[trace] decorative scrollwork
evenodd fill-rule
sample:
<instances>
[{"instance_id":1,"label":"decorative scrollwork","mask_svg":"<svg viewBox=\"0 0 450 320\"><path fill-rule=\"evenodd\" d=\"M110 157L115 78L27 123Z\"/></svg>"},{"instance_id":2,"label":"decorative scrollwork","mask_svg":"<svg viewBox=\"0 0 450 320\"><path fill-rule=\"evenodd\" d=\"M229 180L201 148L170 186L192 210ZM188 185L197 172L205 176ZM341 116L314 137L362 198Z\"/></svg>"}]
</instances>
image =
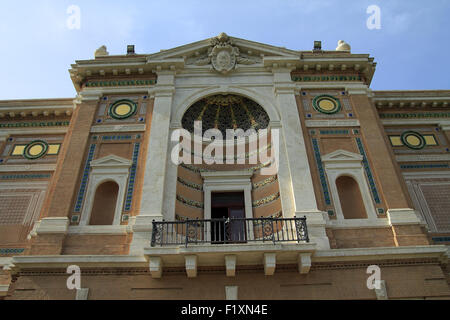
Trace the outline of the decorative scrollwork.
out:
<instances>
[{"instance_id":1,"label":"decorative scrollwork","mask_svg":"<svg viewBox=\"0 0 450 320\"><path fill-rule=\"evenodd\" d=\"M296 219L295 222L297 234L297 237L298 241L304 240L305 241L309 241L308 236L307 228L306 223L306 219Z\"/></svg>"},{"instance_id":2,"label":"decorative scrollwork","mask_svg":"<svg viewBox=\"0 0 450 320\"><path fill-rule=\"evenodd\" d=\"M152 238L151 245L152 247L156 245L157 244L162 244L162 238L164 225L162 224L153 223Z\"/></svg>"}]
</instances>

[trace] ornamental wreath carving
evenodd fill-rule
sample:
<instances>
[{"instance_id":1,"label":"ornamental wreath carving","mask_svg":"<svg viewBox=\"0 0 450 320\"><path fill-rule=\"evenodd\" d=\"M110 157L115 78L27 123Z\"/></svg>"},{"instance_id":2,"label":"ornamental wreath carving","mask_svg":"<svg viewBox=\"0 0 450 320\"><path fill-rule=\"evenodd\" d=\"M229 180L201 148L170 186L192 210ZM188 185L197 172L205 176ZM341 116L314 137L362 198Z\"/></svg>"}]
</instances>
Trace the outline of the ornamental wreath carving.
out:
<instances>
[{"instance_id":1,"label":"ornamental wreath carving","mask_svg":"<svg viewBox=\"0 0 450 320\"><path fill-rule=\"evenodd\" d=\"M221 33L218 37L212 39L211 44L211 48L209 48L207 56L196 60L194 64L200 66L211 64L214 69L220 73L225 74L232 70L236 68L238 64L242 64L249 65L257 63L257 61L253 59L246 57L240 56L239 48L233 46L232 40L225 33Z\"/></svg>"}]
</instances>

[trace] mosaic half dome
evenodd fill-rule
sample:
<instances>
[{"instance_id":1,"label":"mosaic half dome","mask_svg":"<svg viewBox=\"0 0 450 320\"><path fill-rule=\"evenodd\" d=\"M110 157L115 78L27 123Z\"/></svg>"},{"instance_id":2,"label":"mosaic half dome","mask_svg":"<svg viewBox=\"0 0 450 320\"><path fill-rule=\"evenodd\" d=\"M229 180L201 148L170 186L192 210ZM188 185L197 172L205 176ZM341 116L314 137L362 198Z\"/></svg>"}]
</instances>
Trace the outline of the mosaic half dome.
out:
<instances>
[{"instance_id":1,"label":"mosaic half dome","mask_svg":"<svg viewBox=\"0 0 450 320\"><path fill-rule=\"evenodd\" d=\"M268 127L270 120L268 114L260 105L253 101L244 97L233 95L217 95L205 98L197 102L188 109L183 117L182 122L182 127L192 133L194 132L194 121L202 121L202 135L209 129L219 129L224 137L226 137L226 129L242 129L245 131L252 128L257 131Z\"/></svg>"}]
</instances>

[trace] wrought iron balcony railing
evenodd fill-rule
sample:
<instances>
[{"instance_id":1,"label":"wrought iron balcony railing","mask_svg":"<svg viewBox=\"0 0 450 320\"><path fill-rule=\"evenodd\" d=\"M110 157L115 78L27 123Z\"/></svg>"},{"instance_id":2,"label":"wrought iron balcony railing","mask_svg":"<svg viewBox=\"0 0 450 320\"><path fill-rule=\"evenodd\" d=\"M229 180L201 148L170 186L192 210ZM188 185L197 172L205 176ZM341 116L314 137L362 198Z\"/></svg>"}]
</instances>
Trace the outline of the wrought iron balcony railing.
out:
<instances>
[{"instance_id":1,"label":"wrought iron balcony railing","mask_svg":"<svg viewBox=\"0 0 450 320\"><path fill-rule=\"evenodd\" d=\"M210 244L232 244L260 242L267 243L296 242L294 243L309 242L306 220L306 216L302 218L253 218L249 219L241 218L179 221L153 221L153 227L151 243L151 247L169 245Z\"/></svg>"}]
</instances>

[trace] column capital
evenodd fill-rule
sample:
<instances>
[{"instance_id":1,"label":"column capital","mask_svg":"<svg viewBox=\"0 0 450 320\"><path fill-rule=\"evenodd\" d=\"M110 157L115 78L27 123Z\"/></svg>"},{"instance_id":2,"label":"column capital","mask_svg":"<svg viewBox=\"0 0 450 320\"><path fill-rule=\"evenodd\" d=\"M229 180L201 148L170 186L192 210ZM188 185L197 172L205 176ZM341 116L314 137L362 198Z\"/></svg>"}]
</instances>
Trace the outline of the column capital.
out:
<instances>
[{"instance_id":1,"label":"column capital","mask_svg":"<svg viewBox=\"0 0 450 320\"><path fill-rule=\"evenodd\" d=\"M442 129L440 130L446 131L450 131L450 121L441 121L443 122L439 122L439 127Z\"/></svg>"},{"instance_id":2,"label":"column capital","mask_svg":"<svg viewBox=\"0 0 450 320\"><path fill-rule=\"evenodd\" d=\"M160 98L165 97L172 98L175 92L175 87L170 85L166 85L162 86L158 86L149 91L149 94L155 97L156 98Z\"/></svg>"},{"instance_id":3,"label":"column capital","mask_svg":"<svg viewBox=\"0 0 450 320\"><path fill-rule=\"evenodd\" d=\"M371 89L366 85L362 84L357 84L359 85L346 86L345 88L349 95L365 95L369 97L373 97L373 93Z\"/></svg>"},{"instance_id":4,"label":"column capital","mask_svg":"<svg viewBox=\"0 0 450 320\"><path fill-rule=\"evenodd\" d=\"M9 133L5 132L0 132L0 142L5 142L8 138L10 135Z\"/></svg>"},{"instance_id":5,"label":"column capital","mask_svg":"<svg viewBox=\"0 0 450 320\"><path fill-rule=\"evenodd\" d=\"M89 103L96 102L100 100L100 99L103 95L103 91L99 90L91 90L88 89L81 91L74 100L74 104Z\"/></svg>"}]
</instances>

